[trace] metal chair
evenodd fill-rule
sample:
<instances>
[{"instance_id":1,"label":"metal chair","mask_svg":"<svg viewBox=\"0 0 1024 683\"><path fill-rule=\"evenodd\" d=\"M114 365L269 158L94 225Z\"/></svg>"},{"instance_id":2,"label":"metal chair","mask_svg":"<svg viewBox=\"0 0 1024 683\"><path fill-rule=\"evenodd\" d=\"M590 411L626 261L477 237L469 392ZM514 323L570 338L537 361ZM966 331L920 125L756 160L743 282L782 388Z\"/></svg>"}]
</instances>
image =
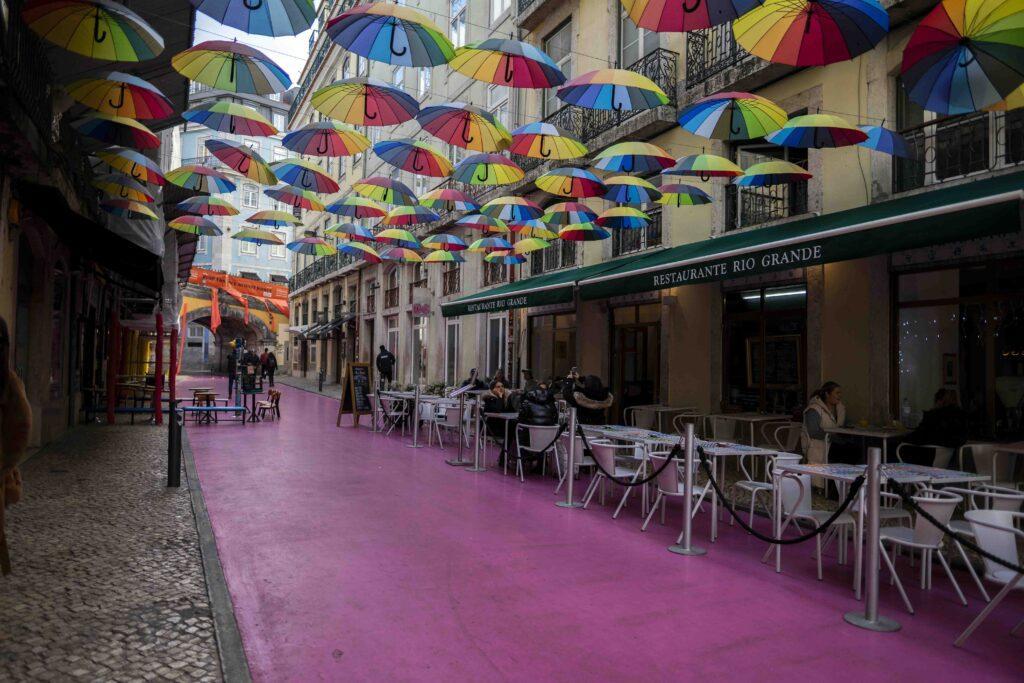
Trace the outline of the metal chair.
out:
<instances>
[{"instance_id":1,"label":"metal chair","mask_svg":"<svg viewBox=\"0 0 1024 683\"><path fill-rule=\"evenodd\" d=\"M685 494L685 463L680 461L674 466L669 465L660 471L655 481L657 493L641 527L641 531L645 531L658 508L661 507L661 523L665 525L665 518L667 502L670 497L682 498ZM693 505L691 516L695 517L711 487L709 480L702 486L698 486L695 481L692 490ZM670 451L649 451L649 465L656 472L664 463Z\"/></svg>"},{"instance_id":2,"label":"metal chair","mask_svg":"<svg viewBox=\"0 0 1024 683\"><path fill-rule=\"evenodd\" d=\"M1020 511L1024 502L1024 493L1013 489L982 484L972 489L953 487L947 487L942 490L963 496L967 500L970 510L993 510L1009 512L1015 512ZM990 597L969 560L960 542L954 537L953 541L972 578L986 602L990 602ZM970 537L974 536L973 527L965 514L965 519L950 521L947 526L961 534Z\"/></svg>"},{"instance_id":3,"label":"metal chair","mask_svg":"<svg viewBox=\"0 0 1024 683\"><path fill-rule=\"evenodd\" d=\"M546 472L546 461L549 453L555 452L556 468L560 469L557 456L557 442L555 438L559 429L559 425L525 425L516 423L516 462L517 474L521 482L524 481L522 462L524 453L531 457L538 457L542 459L542 474ZM504 466L506 475L508 466L508 458L506 458ZM528 437L529 445L524 445L524 436Z\"/></svg>"},{"instance_id":4,"label":"metal chair","mask_svg":"<svg viewBox=\"0 0 1024 683\"><path fill-rule=\"evenodd\" d=\"M916 448L929 449L933 451L933 456L931 466L944 469L948 468L954 452L953 448L946 447L935 445L922 445L906 443L900 443L897 447L895 455L899 463L904 463L903 454L905 448Z\"/></svg>"},{"instance_id":5,"label":"metal chair","mask_svg":"<svg viewBox=\"0 0 1024 683\"><path fill-rule=\"evenodd\" d=\"M780 475L780 484L783 521L780 527L780 537L792 522L800 531L799 521L809 522L816 529L829 519L833 513L827 510L817 510L812 507L811 475L787 473ZM818 534L815 538L816 546L817 580L823 581L822 562L822 553L840 529L853 529L856 525L856 519L848 512L844 512L835 521L831 529L824 534ZM840 545L838 558L840 565L845 561L845 543ZM770 547L762 561L766 559L772 550Z\"/></svg>"},{"instance_id":6,"label":"metal chair","mask_svg":"<svg viewBox=\"0 0 1024 683\"><path fill-rule=\"evenodd\" d=\"M1017 488L1013 477L1016 464L1016 454L1000 452L998 444L984 443L962 445L958 451L958 459L959 469L965 471L965 455L971 455L976 473L991 477L991 485L1009 488Z\"/></svg>"},{"instance_id":7,"label":"metal chair","mask_svg":"<svg viewBox=\"0 0 1024 683\"><path fill-rule=\"evenodd\" d=\"M979 547L991 554L1011 564L1021 566L1022 560L1016 544L1024 537L1024 533L1015 527L1015 521L1024 520L1024 513L1001 510L973 510L967 512L965 516L972 527L973 534ZM1011 591L1024 589L1023 579L1024 574L1016 572L986 558L982 558L985 565L985 578L995 583L1002 584L1003 588L953 643L959 648L966 640ZM1011 635L1015 635L1024 625L1024 620L1020 620L1011 631Z\"/></svg>"},{"instance_id":8,"label":"metal chair","mask_svg":"<svg viewBox=\"0 0 1024 683\"><path fill-rule=\"evenodd\" d=\"M617 444L605 439L590 440L591 451L598 466L592 477L591 481L583 497L583 506L585 510L597 490L601 487L601 504L604 505L605 493L605 484L609 477L605 472L610 473L614 481L618 479L628 479L634 482L642 473L644 468L640 466L635 469L618 465L617 460L620 452L628 452L633 458L638 446L634 444ZM625 502L632 487L625 487L625 492L613 516L617 516Z\"/></svg>"}]
</instances>

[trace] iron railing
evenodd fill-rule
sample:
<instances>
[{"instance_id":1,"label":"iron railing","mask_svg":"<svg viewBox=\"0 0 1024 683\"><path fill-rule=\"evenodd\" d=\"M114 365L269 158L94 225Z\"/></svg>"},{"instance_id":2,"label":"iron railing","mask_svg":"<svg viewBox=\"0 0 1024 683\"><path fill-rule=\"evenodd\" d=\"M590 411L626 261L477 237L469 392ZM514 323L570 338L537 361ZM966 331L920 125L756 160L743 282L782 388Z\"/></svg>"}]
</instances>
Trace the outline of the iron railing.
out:
<instances>
[{"instance_id":1,"label":"iron railing","mask_svg":"<svg viewBox=\"0 0 1024 683\"><path fill-rule=\"evenodd\" d=\"M454 267L443 271L442 276L442 295L447 296L461 292L461 269L458 265Z\"/></svg>"},{"instance_id":2,"label":"iron railing","mask_svg":"<svg viewBox=\"0 0 1024 683\"><path fill-rule=\"evenodd\" d=\"M508 278L508 267L503 264L488 262L482 262L482 286L486 287L497 284L506 282Z\"/></svg>"},{"instance_id":3,"label":"iron railing","mask_svg":"<svg viewBox=\"0 0 1024 683\"><path fill-rule=\"evenodd\" d=\"M422 278L417 280L409 283L409 299L411 302L414 298L414 290L418 288L426 288L428 284L427 277Z\"/></svg>"},{"instance_id":4,"label":"iron railing","mask_svg":"<svg viewBox=\"0 0 1024 683\"><path fill-rule=\"evenodd\" d=\"M558 240L551 246L540 251L534 252L531 260L530 269L531 275L537 275L546 272L576 265L578 259L576 242L562 240Z\"/></svg>"},{"instance_id":5,"label":"iron railing","mask_svg":"<svg viewBox=\"0 0 1024 683\"><path fill-rule=\"evenodd\" d=\"M730 231L802 214L808 212L808 185L806 181L762 187L738 187L734 185L726 185L725 230Z\"/></svg>"},{"instance_id":6,"label":"iron railing","mask_svg":"<svg viewBox=\"0 0 1024 683\"><path fill-rule=\"evenodd\" d=\"M724 70L748 59L756 59L736 43L731 22L701 30L691 31L686 34L685 84L688 89L696 86Z\"/></svg>"},{"instance_id":7,"label":"iron railing","mask_svg":"<svg viewBox=\"0 0 1024 683\"><path fill-rule=\"evenodd\" d=\"M399 296L400 290L398 286L384 290L384 308L389 309L398 307L399 303Z\"/></svg>"},{"instance_id":8,"label":"iron railing","mask_svg":"<svg viewBox=\"0 0 1024 683\"><path fill-rule=\"evenodd\" d=\"M662 243L662 211L649 212L650 222L644 229L628 230L614 230L612 237L612 256L618 256L658 246Z\"/></svg>"},{"instance_id":9,"label":"iron railing","mask_svg":"<svg viewBox=\"0 0 1024 683\"><path fill-rule=\"evenodd\" d=\"M519 15L520 14L524 13L526 9L528 9L531 5L538 0L518 0L517 7Z\"/></svg>"},{"instance_id":10,"label":"iron railing","mask_svg":"<svg viewBox=\"0 0 1024 683\"><path fill-rule=\"evenodd\" d=\"M289 278L289 290L293 292L336 272L355 263L357 259L353 256L341 253L330 255L319 258Z\"/></svg>"}]
</instances>

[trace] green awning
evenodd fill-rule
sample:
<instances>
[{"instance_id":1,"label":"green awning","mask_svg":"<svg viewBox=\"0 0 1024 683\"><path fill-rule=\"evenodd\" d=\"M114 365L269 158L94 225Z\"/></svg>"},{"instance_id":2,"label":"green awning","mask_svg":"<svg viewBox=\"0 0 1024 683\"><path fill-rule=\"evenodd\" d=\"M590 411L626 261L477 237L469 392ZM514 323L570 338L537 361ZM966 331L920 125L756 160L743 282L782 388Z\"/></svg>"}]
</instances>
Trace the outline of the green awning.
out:
<instances>
[{"instance_id":1,"label":"green awning","mask_svg":"<svg viewBox=\"0 0 1024 683\"><path fill-rule=\"evenodd\" d=\"M1024 172L1000 176L774 226L730 234L618 261L615 267L602 273L580 278L580 298L596 299L740 277L825 263L852 259L955 241L1016 232L1021 229L1021 200L1024 196Z\"/></svg>"}]
</instances>

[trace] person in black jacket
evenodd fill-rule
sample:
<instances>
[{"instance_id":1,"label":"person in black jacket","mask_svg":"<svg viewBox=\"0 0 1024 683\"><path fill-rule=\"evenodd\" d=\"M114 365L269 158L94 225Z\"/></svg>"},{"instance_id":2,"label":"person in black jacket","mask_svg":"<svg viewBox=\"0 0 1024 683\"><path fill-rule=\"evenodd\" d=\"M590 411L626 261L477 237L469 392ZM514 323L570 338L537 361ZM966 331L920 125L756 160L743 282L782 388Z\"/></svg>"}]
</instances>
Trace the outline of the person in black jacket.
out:
<instances>
[{"instance_id":1,"label":"person in black jacket","mask_svg":"<svg viewBox=\"0 0 1024 683\"><path fill-rule=\"evenodd\" d=\"M518 412L518 398L514 393L507 389L501 381L494 381L490 386L489 390L481 395L483 411L485 415L489 414ZM516 439L516 420L496 417L485 417L485 425L487 434L502 444L502 458L511 449L515 449ZM504 462L500 458L499 463Z\"/></svg>"},{"instance_id":2,"label":"person in black jacket","mask_svg":"<svg viewBox=\"0 0 1024 683\"><path fill-rule=\"evenodd\" d=\"M614 397L608 388L604 386L599 377L595 375L588 375L581 379L575 368L563 385L563 397L571 407L575 407L577 411L577 423L588 425L606 424L606 411L614 401Z\"/></svg>"},{"instance_id":3,"label":"person in black jacket","mask_svg":"<svg viewBox=\"0 0 1024 683\"><path fill-rule=\"evenodd\" d=\"M520 406L518 423L526 425L545 426L558 424L558 413L555 395L543 384L539 384L534 388L524 393Z\"/></svg>"},{"instance_id":4,"label":"person in black jacket","mask_svg":"<svg viewBox=\"0 0 1024 683\"><path fill-rule=\"evenodd\" d=\"M376 367L379 374L380 382L385 385L389 384L393 381L396 359L393 353L388 350L384 345L380 345L379 349L379 353L376 359Z\"/></svg>"},{"instance_id":5,"label":"person in black jacket","mask_svg":"<svg viewBox=\"0 0 1024 683\"><path fill-rule=\"evenodd\" d=\"M934 395L934 408L924 412L920 425L903 439L905 443L924 446L931 445L954 449L966 444L968 431L968 415L958 404L956 392L950 389L940 388ZM933 449L924 448L904 447L901 452L903 460L910 463L931 466L934 456Z\"/></svg>"},{"instance_id":6,"label":"person in black jacket","mask_svg":"<svg viewBox=\"0 0 1024 683\"><path fill-rule=\"evenodd\" d=\"M237 352L235 349L231 349L228 354L227 359L228 396L231 400L237 379Z\"/></svg>"}]
</instances>

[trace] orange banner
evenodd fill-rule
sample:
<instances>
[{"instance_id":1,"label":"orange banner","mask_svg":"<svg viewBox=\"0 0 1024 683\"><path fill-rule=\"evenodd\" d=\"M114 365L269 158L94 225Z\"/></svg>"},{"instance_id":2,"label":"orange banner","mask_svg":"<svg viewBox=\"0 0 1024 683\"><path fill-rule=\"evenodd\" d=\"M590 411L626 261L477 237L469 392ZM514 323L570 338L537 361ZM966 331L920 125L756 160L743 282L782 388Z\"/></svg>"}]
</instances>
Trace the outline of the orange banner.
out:
<instances>
[{"instance_id":1,"label":"orange banner","mask_svg":"<svg viewBox=\"0 0 1024 683\"><path fill-rule=\"evenodd\" d=\"M260 299L267 298L286 301L288 296L288 287L282 284L268 283L200 268L193 267L190 272L189 283L226 290L233 289L242 294Z\"/></svg>"},{"instance_id":2,"label":"orange banner","mask_svg":"<svg viewBox=\"0 0 1024 683\"><path fill-rule=\"evenodd\" d=\"M210 287L211 297L211 306L210 327L211 331L215 333L221 324L221 317L219 309L219 290L215 287Z\"/></svg>"}]
</instances>

